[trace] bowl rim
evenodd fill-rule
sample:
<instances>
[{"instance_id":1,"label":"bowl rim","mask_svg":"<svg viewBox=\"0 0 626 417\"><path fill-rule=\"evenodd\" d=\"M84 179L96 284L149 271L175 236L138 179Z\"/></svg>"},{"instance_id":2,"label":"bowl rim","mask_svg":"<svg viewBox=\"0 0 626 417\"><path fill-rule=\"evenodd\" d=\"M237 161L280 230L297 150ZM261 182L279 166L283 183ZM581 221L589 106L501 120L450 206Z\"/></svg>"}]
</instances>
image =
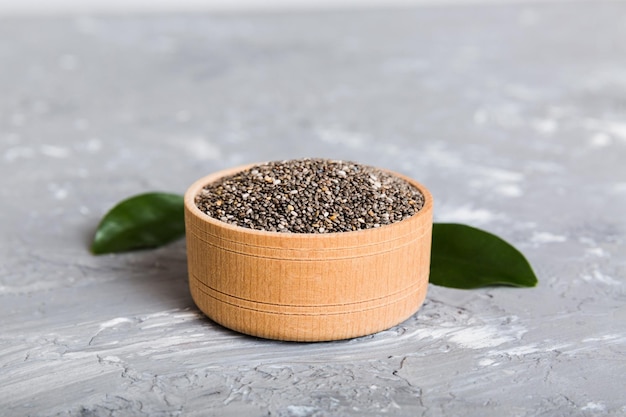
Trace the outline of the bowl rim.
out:
<instances>
[{"instance_id":1,"label":"bowl rim","mask_svg":"<svg viewBox=\"0 0 626 417\"><path fill-rule=\"evenodd\" d=\"M424 198L424 206L409 218L376 228L363 229L354 231L346 231L322 233L307 233L285 232L252 229L224 222L208 215L198 208L195 203L195 198L203 187L222 178L256 166L266 164L273 161L265 161L263 162L249 163L217 171L198 179L189 186L184 195L184 205L188 213L199 219L216 227L229 230L234 232L267 237L290 239L332 239L340 236L345 237L378 233L382 230L390 231L393 227L406 227L407 222L416 222L422 217L430 215L433 205L433 198L431 192L421 183L407 176L385 168L376 168L406 181L420 191Z\"/></svg>"}]
</instances>

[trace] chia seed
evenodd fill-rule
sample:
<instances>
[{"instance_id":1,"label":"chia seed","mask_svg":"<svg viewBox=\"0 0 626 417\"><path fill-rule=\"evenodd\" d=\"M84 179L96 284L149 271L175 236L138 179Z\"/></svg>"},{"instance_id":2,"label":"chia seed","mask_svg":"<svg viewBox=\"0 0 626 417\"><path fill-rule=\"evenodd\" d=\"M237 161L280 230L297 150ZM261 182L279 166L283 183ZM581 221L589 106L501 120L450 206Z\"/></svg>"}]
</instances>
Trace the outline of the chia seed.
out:
<instances>
[{"instance_id":1,"label":"chia seed","mask_svg":"<svg viewBox=\"0 0 626 417\"><path fill-rule=\"evenodd\" d=\"M309 233L323 233L344 232L375 228L404 220L418 212L424 206L424 198L420 191L406 181L394 175L376 168L347 161L308 158L304 159L271 162L255 166L205 186L195 198L196 206L209 216L227 223L252 229L276 232Z\"/></svg>"}]
</instances>

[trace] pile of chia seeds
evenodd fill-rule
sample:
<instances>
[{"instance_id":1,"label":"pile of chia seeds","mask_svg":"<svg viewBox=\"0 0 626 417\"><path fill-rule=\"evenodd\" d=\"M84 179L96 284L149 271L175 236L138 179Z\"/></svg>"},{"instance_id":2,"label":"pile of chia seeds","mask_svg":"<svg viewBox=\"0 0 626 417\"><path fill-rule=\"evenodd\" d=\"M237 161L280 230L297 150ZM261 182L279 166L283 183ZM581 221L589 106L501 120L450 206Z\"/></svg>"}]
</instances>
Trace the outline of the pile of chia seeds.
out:
<instances>
[{"instance_id":1,"label":"pile of chia seeds","mask_svg":"<svg viewBox=\"0 0 626 417\"><path fill-rule=\"evenodd\" d=\"M424 206L424 198L420 191L403 179L370 166L344 161L321 159L300 159L271 162L256 166L219 180L204 187L195 199L197 207L209 216L234 225L264 231L303 233L327 233L352 231L374 228L400 221L412 216Z\"/></svg>"}]
</instances>

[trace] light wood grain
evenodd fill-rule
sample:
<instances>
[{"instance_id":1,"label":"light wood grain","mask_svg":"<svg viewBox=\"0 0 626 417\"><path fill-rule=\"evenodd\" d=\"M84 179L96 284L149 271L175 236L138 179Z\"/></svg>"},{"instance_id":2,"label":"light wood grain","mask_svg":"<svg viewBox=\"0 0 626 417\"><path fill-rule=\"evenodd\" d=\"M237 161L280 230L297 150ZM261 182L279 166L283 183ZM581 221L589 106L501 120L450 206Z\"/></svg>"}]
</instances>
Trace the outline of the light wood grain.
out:
<instances>
[{"instance_id":1,"label":"light wood grain","mask_svg":"<svg viewBox=\"0 0 626 417\"><path fill-rule=\"evenodd\" d=\"M194 200L202 187L223 177L245 169L249 165L215 173L196 181L185 193L185 214L190 290L196 305L212 320L236 331L264 338L298 341L319 341L345 339L375 333L402 322L416 312L423 302L426 295L429 274L433 203L431 194L424 186L411 179L396 173L419 189L425 196L425 206L411 218L378 228L353 232L318 234L283 233L259 231L231 225L208 216L196 207Z\"/></svg>"}]
</instances>

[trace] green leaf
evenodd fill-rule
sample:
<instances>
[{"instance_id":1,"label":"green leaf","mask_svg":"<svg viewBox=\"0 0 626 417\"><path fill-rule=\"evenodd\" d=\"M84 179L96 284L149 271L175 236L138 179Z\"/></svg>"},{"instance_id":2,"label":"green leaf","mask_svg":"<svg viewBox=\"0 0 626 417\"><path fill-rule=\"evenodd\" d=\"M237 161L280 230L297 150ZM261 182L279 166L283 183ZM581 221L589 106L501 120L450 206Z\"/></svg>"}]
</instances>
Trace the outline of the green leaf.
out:
<instances>
[{"instance_id":1,"label":"green leaf","mask_svg":"<svg viewBox=\"0 0 626 417\"><path fill-rule=\"evenodd\" d=\"M101 221L98 227L90 250L95 254L113 253L161 246L182 237L185 233L184 220L184 201L182 195L154 192L135 196L121 202L110 210Z\"/></svg>"},{"instance_id":2,"label":"green leaf","mask_svg":"<svg viewBox=\"0 0 626 417\"><path fill-rule=\"evenodd\" d=\"M469 289L494 285L502 285L520 287L534 287L537 283L537 279L528 261L517 249L499 237L485 231L465 225L459 224L435 223L433 227L433 240L431 262L430 282L436 285L454 288Z\"/></svg>"}]
</instances>

